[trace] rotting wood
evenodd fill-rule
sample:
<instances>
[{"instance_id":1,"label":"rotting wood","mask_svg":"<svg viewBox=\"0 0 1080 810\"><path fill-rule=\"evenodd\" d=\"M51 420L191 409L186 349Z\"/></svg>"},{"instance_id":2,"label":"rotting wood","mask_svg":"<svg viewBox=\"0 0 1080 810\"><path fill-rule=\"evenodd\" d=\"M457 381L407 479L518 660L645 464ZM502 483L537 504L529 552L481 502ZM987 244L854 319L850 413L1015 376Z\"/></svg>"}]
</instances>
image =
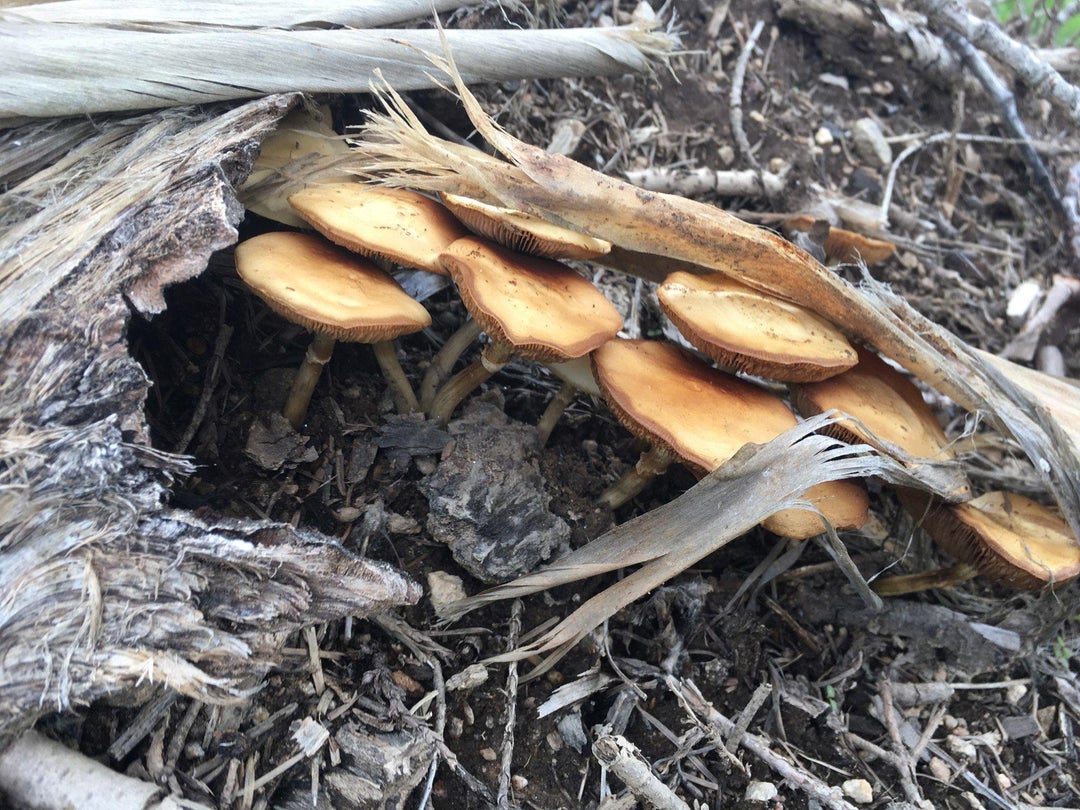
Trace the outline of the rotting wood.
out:
<instances>
[{"instance_id":1,"label":"rotting wood","mask_svg":"<svg viewBox=\"0 0 1080 810\"><path fill-rule=\"evenodd\" d=\"M51 124L54 146L15 162L16 172L38 171L0 196L0 366L0 652L0 748L44 712L60 710L150 682L163 682L184 694L216 702L240 699L277 660L287 634L307 623L377 611L419 598L419 587L388 566L357 559L322 535L270 523L207 520L162 508L169 479L190 469L185 459L150 448L142 409L149 383L141 367L128 355L125 332L131 309L150 313L163 308L162 287L201 273L211 253L234 242L241 212L232 188L249 170L260 140L286 111L294 97L275 96L231 108L179 109L158 114L98 121L94 136L84 141L85 122ZM18 131L0 147L0 156L19 154L20 142ZM26 137L43 130L35 125L22 131ZM67 139L70 151L55 148Z\"/></svg>"}]
</instances>

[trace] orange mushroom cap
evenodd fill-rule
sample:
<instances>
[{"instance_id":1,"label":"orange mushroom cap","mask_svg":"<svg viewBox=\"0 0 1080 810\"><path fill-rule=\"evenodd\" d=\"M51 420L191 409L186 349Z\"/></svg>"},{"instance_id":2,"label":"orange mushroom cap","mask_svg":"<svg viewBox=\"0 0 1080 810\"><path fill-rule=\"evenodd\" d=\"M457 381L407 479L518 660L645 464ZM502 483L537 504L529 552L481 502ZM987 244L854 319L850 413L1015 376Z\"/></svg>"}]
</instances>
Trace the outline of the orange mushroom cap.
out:
<instances>
[{"instance_id":1,"label":"orange mushroom cap","mask_svg":"<svg viewBox=\"0 0 1080 810\"><path fill-rule=\"evenodd\" d=\"M289 320L310 330L345 341L376 343L417 331L431 324L430 316L424 307L409 296L391 276L369 262L337 249L316 235L290 232L271 232L246 240L235 248L235 263L240 277L272 309Z\"/></svg>"},{"instance_id":2,"label":"orange mushroom cap","mask_svg":"<svg viewBox=\"0 0 1080 810\"><path fill-rule=\"evenodd\" d=\"M872 352L859 348L859 363L853 368L828 380L791 386L792 399L799 411L808 416L835 409L858 419L862 424L849 420L842 420L828 429L840 439L853 443L866 443L883 450L888 450L882 442L898 447L913 457L940 461L951 460L954 455L943 429L914 384Z\"/></svg>"},{"instance_id":3,"label":"orange mushroom cap","mask_svg":"<svg viewBox=\"0 0 1080 810\"><path fill-rule=\"evenodd\" d=\"M937 504L925 509L926 499L906 493L905 504L915 517L923 519L924 528L947 553L959 560L974 565L982 576L1012 587L1030 590L1061 586L1080 575L1080 545L1063 519L1047 507L1019 494L996 491L987 493L966 503L949 505Z\"/></svg>"},{"instance_id":4,"label":"orange mushroom cap","mask_svg":"<svg viewBox=\"0 0 1080 810\"><path fill-rule=\"evenodd\" d=\"M586 354L614 337L622 326L622 316L597 288L569 267L550 260L523 255L477 237L466 237L453 243L441 256L442 264L454 278L465 306L493 341L513 346L516 354L542 362L564 362Z\"/></svg>"},{"instance_id":5,"label":"orange mushroom cap","mask_svg":"<svg viewBox=\"0 0 1080 810\"><path fill-rule=\"evenodd\" d=\"M662 309L690 343L719 364L746 373L789 382L817 381L836 375L854 366L858 360L857 352L838 329L809 310L759 291L721 274L697 275L681 271L670 274L656 291Z\"/></svg>"},{"instance_id":6,"label":"orange mushroom cap","mask_svg":"<svg viewBox=\"0 0 1080 810\"><path fill-rule=\"evenodd\" d=\"M764 444L797 424L797 418L784 402L766 390L710 366L672 344L643 340L612 340L591 354L596 380L615 416L632 434L672 452L701 475L722 465L747 443ZM864 489L850 481L831 481L811 489L806 495L838 529L860 527L868 518L868 500ZM790 537L808 537L825 530L818 515L799 509L789 509L778 513L765 522L766 527Z\"/></svg>"},{"instance_id":7,"label":"orange mushroom cap","mask_svg":"<svg viewBox=\"0 0 1080 810\"><path fill-rule=\"evenodd\" d=\"M339 183L308 188L289 196L289 204L318 231L335 243L364 255L385 258L397 264L446 275L438 259L440 253L455 240L467 235L467 230L438 202L414 191L367 185L360 183Z\"/></svg>"}]
</instances>

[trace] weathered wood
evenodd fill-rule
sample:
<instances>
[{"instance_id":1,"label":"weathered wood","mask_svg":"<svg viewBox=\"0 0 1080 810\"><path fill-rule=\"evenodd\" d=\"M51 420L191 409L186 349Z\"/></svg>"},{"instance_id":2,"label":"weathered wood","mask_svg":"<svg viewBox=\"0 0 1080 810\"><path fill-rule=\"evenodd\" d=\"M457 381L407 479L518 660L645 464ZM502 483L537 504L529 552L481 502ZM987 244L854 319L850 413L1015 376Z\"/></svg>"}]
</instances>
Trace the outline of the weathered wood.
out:
<instances>
[{"instance_id":1,"label":"weathered wood","mask_svg":"<svg viewBox=\"0 0 1080 810\"><path fill-rule=\"evenodd\" d=\"M163 309L162 287L202 272L211 253L234 242L241 211L232 189L247 174L261 138L287 109L293 98L279 95L231 108L181 109L153 115L97 121L89 139L84 121L23 128L0 142L0 184L34 172L0 197L0 578L0 747L43 712L58 710L154 680L206 701L238 700L277 659L286 634L307 623L376 611L419 598L419 588L387 565L357 559L325 537L277 524L212 520L165 508L169 478L189 468L185 459L150 448L143 407L149 385L142 368L128 355L125 334L132 307L146 314ZM44 132L50 139L46 149L36 148L33 139Z\"/></svg>"}]
</instances>

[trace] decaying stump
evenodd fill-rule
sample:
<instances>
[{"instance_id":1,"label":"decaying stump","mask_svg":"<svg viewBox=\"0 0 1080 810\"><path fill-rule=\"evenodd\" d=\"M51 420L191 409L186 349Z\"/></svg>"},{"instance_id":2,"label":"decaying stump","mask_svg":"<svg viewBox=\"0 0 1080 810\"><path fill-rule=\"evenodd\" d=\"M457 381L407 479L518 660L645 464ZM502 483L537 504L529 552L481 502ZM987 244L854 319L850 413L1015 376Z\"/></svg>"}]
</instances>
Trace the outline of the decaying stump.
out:
<instances>
[{"instance_id":1,"label":"decaying stump","mask_svg":"<svg viewBox=\"0 0 1080 810\"><path fill-rule=\"evenodd\" d=\"M326 538L278 524L216 521L167 508L164 495L170 477L189 469L186 460L151 448L143 409L150 382L126 349L127 320L163 310L162 287L201 273L211 253L234 243L242 212L232 190L247 174L261 138L287 110L294 98L274 96L233 107L191 108L99 121L57 121L8 130L0 136L0 322L0 661L0 745L41 715L156 680L202 700L225 701L243 696L276 661L286 635L302 625L417 600L420 588L389 566L356 558Z\"/></svg>"}]
</instances>

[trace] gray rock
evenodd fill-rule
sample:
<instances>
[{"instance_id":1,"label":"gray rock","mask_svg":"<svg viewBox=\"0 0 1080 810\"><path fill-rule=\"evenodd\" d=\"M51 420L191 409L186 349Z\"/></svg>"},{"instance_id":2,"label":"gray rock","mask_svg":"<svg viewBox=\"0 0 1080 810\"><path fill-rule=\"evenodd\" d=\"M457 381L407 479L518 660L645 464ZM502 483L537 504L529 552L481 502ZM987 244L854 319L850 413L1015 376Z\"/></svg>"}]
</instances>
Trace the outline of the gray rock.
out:
<instances>
[{"instance_id":1,"label":"gray rock","mask_svg":"<svg viewBox=\"0 0 1080 810\"><path fill-rule=\"evenodd\" d=\"M472 402L461 418L449 424L448 430L455 442L445 451L436 472L419 485L431 504L427 527L434 539L448 544L457 563L484 582L506 581L530 570L570 539L570 527L551 512L538 462L539 450L536 431L534 427L511 422L498 408L481 401Z\"/></svg>"}]
</instances>

